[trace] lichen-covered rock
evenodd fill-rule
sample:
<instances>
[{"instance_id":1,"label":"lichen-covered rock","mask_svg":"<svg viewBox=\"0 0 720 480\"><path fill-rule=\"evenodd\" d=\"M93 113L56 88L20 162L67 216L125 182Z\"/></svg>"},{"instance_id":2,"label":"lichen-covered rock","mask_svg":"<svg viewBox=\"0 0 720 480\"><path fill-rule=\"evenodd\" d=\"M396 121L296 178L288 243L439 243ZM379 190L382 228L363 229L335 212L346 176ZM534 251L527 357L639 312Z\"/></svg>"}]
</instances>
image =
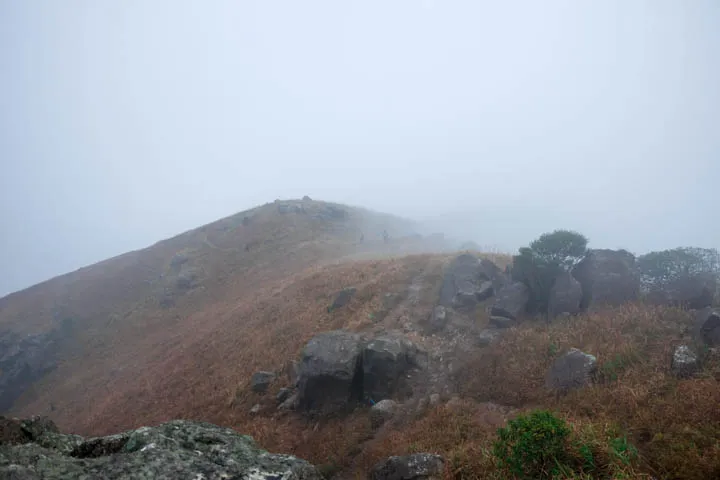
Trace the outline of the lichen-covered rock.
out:
<instances>
[{"instance_id":1,"label":"lichen-covered rock","mask_svg":"<svg viewBox=\"0 0 720 480\"><path fill-rule=\"evenodd\" d=\"M59 450L50 445L43 446L35 442L19 445L0 444L0 478L61 480L80 479L145 479L168 480L181 478L206 480L236 478L265 480L320 480L321 476L313 466L303 460L287 455L270 454L258 448L251 437L241 435L232 430L205 423L177 420L154 427L146 427L112 436L86 439L70 435L67 443L76 443L72 451ZM59 437L65 435L49 432Z\"/></svg>"},{"instance_id":2,"label":"lichen-covered rock","mask_svg":"<svg viewBox=\"0 0 720 480\"><path fill-rule=\"evenodd\" d=\"M583 352L577 349L573 348L554 362L546 376L546 387L557 391L566 392L572 389L580 388L585 386L592 382L593 376L597 369L597 360L595 356Z\"/></svg>"},{"instance_id":3,"label":"lichen-covered rock","mask_svg":"<svg viewBox=\"0 0 720 480\"><path fill-rule=\"evenodd\" d=\"M377 428L394 416L399 408L399 404L393 400L385 399L372 406L370 410L370 418L372 427Z\"/></svg>"},{"instance_id":4,"label":"lichen-covered rock","mask_svg":"<svg viewBox=\"0 0 720 480\"><path fill-rule=\"evenodd\" d=\"M369 480L438 480L442 478L445 470L445 462L442 456L428 453L417 453L412 455L400 456L393 456L378 464L372 469L369 475Z\"/></svg>"},{"instance_id":5,"label":"lichen-covered rock","mask_svg":"<svg viewBox=\"0 0 720 480\"><path fill-rule=\"evenodd\" d=\"M678 378L687 378L692 376L699 370L700 366L698 356L686 345L678 345L673 354L671 366L672 371Z\"/></svg>"}]
</instances>

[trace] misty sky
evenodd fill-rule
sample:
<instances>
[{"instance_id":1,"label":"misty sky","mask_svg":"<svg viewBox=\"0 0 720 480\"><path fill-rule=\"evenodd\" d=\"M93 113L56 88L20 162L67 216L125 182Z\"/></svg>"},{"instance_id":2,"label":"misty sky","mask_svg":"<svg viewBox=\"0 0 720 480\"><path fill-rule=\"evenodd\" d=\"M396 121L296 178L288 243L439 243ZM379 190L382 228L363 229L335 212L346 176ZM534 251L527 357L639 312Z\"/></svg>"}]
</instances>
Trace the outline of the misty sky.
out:
<instances>
[{"instance_id":1,"label":"misty sky","mask_svg":"<svg viewBox=\"0 0 720 480\"><path fill-rule=\"evenodd\" d=\"M682 245L720 247L720 2L714 0L523 1L431 0L336 1L0 0L0 295L274 199L308 195L432 221L432 226L495 248L511 250L550 229L571 228L585 232L594 246L623 247L639 252Z\"/></svg>"}]
</instances>

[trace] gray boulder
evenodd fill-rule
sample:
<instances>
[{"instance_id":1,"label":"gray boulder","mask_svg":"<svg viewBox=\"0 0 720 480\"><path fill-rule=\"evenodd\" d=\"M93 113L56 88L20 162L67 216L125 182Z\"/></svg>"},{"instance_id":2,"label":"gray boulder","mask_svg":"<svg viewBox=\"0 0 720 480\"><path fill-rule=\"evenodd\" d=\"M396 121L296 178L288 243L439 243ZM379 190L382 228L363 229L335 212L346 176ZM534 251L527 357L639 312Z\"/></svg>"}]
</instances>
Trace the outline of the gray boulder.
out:
<instances>
[{"instance_id":1,"label":"gray boulder","mask_svg":"<svg viewBox=\"0 0 720 480\"><path fill-rule=\"evenodd\" d=\"M712 347L720 346L720 310L717 310L710 307L699 310L696 314L694 329L694 335L697 341L704 345Z\"/></svg>"},{"instance_id":2,"label":"gray boulder","mask_svg":"<svg viewBox=\"0 0 720 480\"><path fill-rule=\"evenodd\" d=\"M330 307L330 311L332 311L343 307L347 305L355 294L357 289L352 287L350 288L346 288L338 293L335 299Z\"/></svg>"},{"instance_id":3,"label":"gray boulder","mask_svg":"<svg viewBox=\"0 0 720 480\"><path fill-rule=\"evenodd\" d=\"M494 328L488 328L483 330L477 335L476 340L477 345L482 347L487 346L495 342L499 337L500 331Z\"/></svg>"},{"instance_id":4,"label":"gray boulder","mask_svg":"<svg viewBox=\"0 0 720 480\"><path fill-rule=\"evenodd\" d=\"M143 479L168 480L180 478L214 480L226 478L246 478L270 480L321 480L321 475L310 463L292 456L272 454L258 448L251 437L241 435L232 430L205 423L176 420L153 427L145 427L111 436L85 439L77 436L47 432L27 443L15 444L4 442L0 449L0 478L63 480L83 478L91 479Z\"/></svg>"},{"instance_id":5,"label":"gray boulder","mask_svg":"<svg viewBox=\"0 0 720 480\"><path fill-rule=\"evenodd\" d=\"M379 463L373 467L369 474L369 480L438 480L442 479L445 472L445 460L441 456L428 453L418 453L404 456L393 456Z\"/></svg>"},{"instance_id":6,"label":"gray boulder","mask_svg":"<svg viewBox=\"0 0 720 480\"><path fill-rule=\"evenodd\" d=\"M547 373L545 381L546 387L553 390L564 392L574 389L583 387L591 383L594 375L597 369L597 362L596 357L573 348L555 361Z\"/></svg>"},{"instance_id":7,"label":"gray boulder","mask_svg":"<svg viewBox=\"0 0 720 480\"><path fill-rule=\"evenodd\" d=\"M276 374L272 372L261 371L253 374L251 378L251 388L253 392L258 393L265 393L268 389L270 385L276 378Z\"/></svg>"},{"instance_id":8,"label":"gray boulder","mask_svg":"<svg viewBox=\"0 0 720 480\"><path fill-rule=\"evenodd\" d=\"M373 405L370 410L370 418L372 428L377 428L393 417L399 409L398 403L389 399L385 399Z\"/></svg>"},{"instance_id":9,"label":"gray boulder","mask_svg":"<svg viewBox=\"0 0 720 480\"><path fill-rule=\"evenodd\" d=\"M16 399L30 386L49 372L56 368L56 357L59 339L56 331L41 334L25 336L9 331L0 334L0 412L6 411L11 408Z\"/></svg>"},{"instance_id":10,"label":"gray boulder","mask_svg":"<svg viewBox=\"0 0 720 480\"><path fill-rule=\"evenodd\" d=\"M447 323L447 312L445 306L437 305L433 311L430 321L430 330L435 333L444 329Z\"/></svg>"},{"instance_id":11,"label":"gray boulder","mask_svg":"<svg viewBox=\"0 0 720 480\"><path fill-rule=\"evenodd\" d=\"M511 328L517 325L517 321L511 318L504 317L500 316L491 316L489 320L490 324L495 327L500 329L504 329Z\"/></svg>"},{"instance_id":12,"label":"gray boulder","mask_svg":"<svg viewBox=\"0 0 720 480\"><path fill-rule=\"evenodd\" d=\"M529 292L527 287L521 282L514 282L500 289L491 310L491 315L516 320L521 313L525 311L529 297Z\"/></svg>"},{"instance_id":13,"label":"gray boulder","mask_svg":"<svg viewBox=\"0 0 720 480\"><path fill-rule=\"evenodd\" d=\"M582 287L583 296L580 306L583 310L590 307L605 305L615 306L637 300L640 294L640 276L634 255L624 250L593 249L572 270L573 277L579 281Z\"/></svg>"},{"instance_id":14,"label":"gray boulder","mask_svg":"<svg viewBox=\"0 0 720 480\"><path fill-rule=\"evenodd\" d=\"M696 309L701 309L712 305L717 289L717 278L714 274L706 273L699 273L692 275L683 275L666 282L653 284L649 288L647 299L652 303L662 305L676 306L685 308Z\"/></svg>"},{"instance_id":15,"label":"gray boulder","mask_svg":"<svg viewBox=\"0 0 720 480\"><path fill-rule=\"evenodd\" d=\"M472 254L462 254L457 257L448 265L444 276L440 294L440 306L451 307L463 311L471 311L479 302L489 298L502 283L502 273L499 268L487 259L480 260Z\"/></svg>"},{"instance_id":16,"label":"gray boulder","mask_svg":"<svg viewBox=\"0 0 720 480\"><path fill-rule=\"evenodd\" d=\"M566 312L570 314L575 314L580 312L580 306L583 296L583 292L581 284L574 278L570 272L562 272L556 279L550 292L549 303L549 316L553 318Z\"/></svg>"},{"instance_id":17,"label":"gray boulder","mask_svg":"<svg viewBox=\"0 0 720 480\"><path fill-rule=\"evenodd\" d=\"M679 345L675 350L672 357L671 370L678 378L687 378L693 376L700 368L698 356L686 345Z\"/></svg>"},{"instance_id":18,"label":"gray boulder","mask_svg":"<svg viewBox=\"0 0 720 480\"><path fill-rule=\"evenodd\" d=\"M319 334L310 340L303 350L299 366L298 379L298 406L301 410L322 413L328 413L344 410L351 404L361 399L362 394L361 337L357 334L341 331L334 331Z\"/></svg>"},{"instance_id":19,"label":"gray boulder","mask_svg":"<svg viewBox=\"0 0 720 480\"><path fill-rule=\"evenodd\" d=\"M405 372L415 364L416 347L411 342L401 335L385 335L374 339L365 346L362 353L362 367L363 377L362 381L365 395L376 401L388 398L401 391L405 387L404 376Z\"/></svg>"}]
</instances>

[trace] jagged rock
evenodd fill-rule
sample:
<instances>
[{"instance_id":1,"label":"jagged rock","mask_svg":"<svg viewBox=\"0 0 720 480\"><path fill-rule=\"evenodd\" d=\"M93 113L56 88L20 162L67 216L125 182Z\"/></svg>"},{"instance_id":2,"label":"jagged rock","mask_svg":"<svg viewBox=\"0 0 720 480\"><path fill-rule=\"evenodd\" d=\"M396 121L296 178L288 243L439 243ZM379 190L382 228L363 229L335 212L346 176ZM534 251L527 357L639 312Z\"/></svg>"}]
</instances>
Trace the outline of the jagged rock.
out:
<instances>
[{"instance_id":1,"label":"jagged rock","mask_svg":"<svg viewBox=\"0 0 720 480\"><path fill-rule=\"evenodd\" d=\"M268 390L269 386L276 378L276 374L272 372L261 371L253 374L251 378L251 388L253 392L258 393L264 393Z\"/></svg>"},{"instance_id":2,"label":"jagged rock","mask_svg":"<svg viewBox=\"0 0 720 480\"><path fill-rule=\"evenodd\" d=\"M686 345L678 345L673 354L671 368L672 372L679 378L686 378L690 377L698 371L700 367L699 361L697 355Z\"/></svg>"},{"instance_id":3,"label":"jagged rock","mask_svg":"<svg viewBox=\"0 0 720 480\"><path fill-rule=\"evenodd\" d=\"M27 388L46 374L56 368L56 356L59 338L56 331L35 335L23 336L10 331L0 334L0 412L10 409L15 401Z\"/></svg>"},{"instance_id":4,"label":"jagged rock","mask_svg":"<svg viewBox=\"0 0 720 480\"><path fill-rule=\"evenodd\" d=\"M278 404L281 404L285 402L292 394L292 390L289 388L281 388L278 392L276 396L276 400Z\"/></svg>"},{"instance_id":5,"label":"jagged rock","mask_svg":"<svg viewBox=\"0 0 720 480\"><path fill-rule=\"evenodd\" d=\"M369 474L369 480L441 480L445 471L445 460L441 456L428 453L417 453L412 455L400 456L393 456L379 463L373 467Z\"/></svg>"},{"instance_id":6,"label":"jagged rock","mask_svg":"<svg viewBox=\"0 0 720 480\"><path fill-rule=\"evenodd\" d=\"M260 404L255 404L249 411L250 414L252 415L256 415L260 412L262 408Z\"/></svg>"},{"instance_id":7,"label":"jagged rock","mask_svg":"<svg viewBox=\"0 0 720 480\"><path fill-rule=\"evenodd\" d=\"M462 254L455 258L446 269L440 294L440 306L451 307L463 311L471 311L477 304L493 295L496 287L500 285L502 273L499 268L487 259L480 260L472 254Z\"/></svg>"},{"instance_id":8,"label":"jagged rock","mask_svg":"<svg viewBox=\"0 0 720 480\"><path fill-rule=\"evenodd\" d=\"M348 405L361 399L362 393L361 337L357 334L341 331L334 331L319 334L310 340L303 350L299 367L298 388L298 407L304 411L329 412L344 410Z\"/></svg>"},{"instance_id":9,"label":"jagged rock","mask_svg":"<svg viewBox=\"0 0 720 480\"><path fill-rule=\"evenodd\" d=\"M500 316L491 316L489 320L490 324L496 327L501 329L505 329L513 327L517 324L517 321L513 319Z\"/></svg>"},{"instance_id":10,"label":"jagged rock","mask_svg":"<svg viewBox=\"0 0 720 480\"><path fill-rule=\"evenodd\" d=\"M365 394L376 401L390 397L404 386L403 375L415 362L416 348L409 340L400 335L385 335L372 340L364 347L362 355L363 386Z\"/></svg>"},{"instance_id":11,"label":"jagged rock","mask_svg":"<svg viewBox=\"0 0 720 480\"><path fill-rule=\"evenodd\" d=\"M249 478L261 480L321 480L321 475L310 463L292 456L271 454L258 448L251 437L241 435L232 430L205 423L176 420L153 427L144 427L112 436L86 439L77 436L48 433L55 441L35 442L18 445L3 445L1 451L0 478L62 480L82 478L93 479L140 479L168 480L181 478L194 479ZM66 445L75 445L69 451Z\"/></svg>"},{"instance_id":12,"label":"jagged rock","mask_svg":"<svg viewBox=\"0 0 720 480\"><path fill-rule=\"evenodd\" d=\"M588 385L592 380L597 368L597 361L595 356L583 352L574 348L555 361L547 373L545 382L547 388L563 392Z\"/></svg>"},{"instance_id":13,"label":"jagged rock","mask_svg":"<svg viewBox=\"0 0 720 480\"><path fill-rule=\"evenodd\" d=\"M593 249L572 270L572 276L580 282L584 294L580 305L581 309L602 305L618 305L639 299L640 290L640 277L635 257L627 251L621 250Z\"/></svg>"},{"instance_id":14,"label":"jagged rock","mask_svg":"<svg viewBox=\"0 0 720 480\"><path fill-rule=\"evenodd\" d=\"M439 393L434 393L429 396L429 405L433 407L434 407L439 405L441 401L441 397Z\"/></svg>"},{"instance_id":15,"label":"jagged rock","mask_svg":"<svg viewBox=\"0 0 720 480\"><path fill-rule=\"evenodd\" d=\"M720 346L720 310L718 310L708 307L698 311L696 314L694 330L695 337L701 344L712 347Z\"/></svg>"},{"instance_id":16,"label":"jagged rock","mask_svg":"<svg viewBox=\"0 0 720 480\"><path fill-rule=\"evenodd\" d=\"M562 272L556 279L550 292L549 303L549 313L551 319L565 313L572 315L580 312L580 306L583 296L582 285L574 278L570 272Z\"/></svg>"},{"instance_id":17,"label":"jagged rock","mask_svg":"<svg viewBox=\"0 0 720 480\"><path fill-rule=\"evenodd\" d=\"M481 331L476 338L478 346L487 346L493 343L498 339L500 332L496 329L492 328L488 328Z\"/></svg>"},{"instance_id":18,"label":"jagged rock","mask_svg":"<svg viewBox=\"0 0 720 480\"><path fill-rule=\"evenodd\" d=\"M194 268L183 268L179 274L175 278L175 285L178 290L189 290L194 288L199 285L199 280L200 276L198 270Z\"/></svg>"},{"instance_id":19,"label":"jagged rock","mask_svg":"<svg viewBox=\"0 0 720 480\"><path fill-rule=\"evenodd\" d=\"M674 306L693 309L700 309L708 307L713 304L715 293L717 290L717 279L716 275L708 273L700 273L693 275L683 275L664 283L657 283L650 286L647 296L648 301L655 304Z\"/></svg>"},{"instance_id":20,"label":"jagged rock","mask_svg":"<svg viewBox=\"0 0 720 480\"><path fill-rule=\"evenodd\" d=\"M398 403L389 399L385 399L372 406L370 410L370 418L372 427L377 428L394 416L399 407Z\"/></svg>"},{"instance_id":21,"label":"jagged rock","mask_svg":"<svg viewBox=\"0 0 720 480\"><path fill-rule=\"evenodd\" d=\"M447 321L447 312L445 306L437 305L433 311L430 322L430 327L431 331L435 332L443 330L445 328Z\"/></svg>"},{"instance_id":22,"label":"jagged rock","mask_svg":"<svg viewBox=\"0 0 720 480\"><path fill-rule=\"evenodd\" d=\"M499 290L491 310L491 316L503 317L516 320L521 313L525 311L529 297L529 292L527 287L521 282L514 282Z\"/></svg>"},{"instance_id":23,"label":"jagged rock","mask_svg":"<svg viewBox=\"0 0 720 480\"><path fill-rule=\"evenodd\" d=\"M358 289L354 288L346 288L338 293L330 308L331 311L341 308L347 305Z\"/></svg>"}]
</instances>

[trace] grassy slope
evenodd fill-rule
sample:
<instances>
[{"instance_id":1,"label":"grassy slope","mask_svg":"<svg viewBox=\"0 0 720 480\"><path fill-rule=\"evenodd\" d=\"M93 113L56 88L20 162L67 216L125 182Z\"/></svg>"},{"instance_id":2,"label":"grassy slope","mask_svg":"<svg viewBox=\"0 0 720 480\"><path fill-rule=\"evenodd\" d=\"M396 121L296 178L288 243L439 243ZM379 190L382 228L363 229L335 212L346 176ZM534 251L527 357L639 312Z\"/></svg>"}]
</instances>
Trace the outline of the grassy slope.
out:
<instances>
[{"instance_id":1,"label":"grassy slope","mask_svg":"<svg viewBox=\"0 0 720 480\"><path fill-rule=\"evenodd\" d=\"M436 451L450 459L449 478L503 478L488 453L497 429L511 415L535 407L552 408L570 421L579 434L601 444L610 436L626 434L640 450L640 463L624 469L627 478L720 478L720 363L711 357L701 377L679 381L668 372L671 349L688 334L689 315L674 310L632 305L561 321L550 326L532 321L508 332L500 342L464 359L451 380L462 400L405 417L373 433L366 409L360 408L347 417L312 422L294 414L274 413L272 394L259 398L248 393L249 376L258 369L282 371L311 336L320 331L339 328L367 331L400 328L405 321L421 322L432 312L447 255L412 255L397 259L336 263L344 255L390 254L383 246L368 246L358 254L354 238L368 223L352 222L337 231L303 217L277 216L272 205L257 210L252 224L242 226L243 214L35 287L1 300L0 323L23 331L40 331L52 325L59 313L76 317L77 348L66 352L60 367L17 402L14 415L49 414L63 429L84 434L103 434L178 417L199 419L233 427L252 435L269 450L294 454L358 477L382 457L416 451ZM603 375L603 383L560 398L545 392L543 375L554 358L571 346L597 355ZM182 297L169 309L158 308L155 288L159 272L166 272L172 256L179 250L190 252L193 263L204 271L201 286ZM406 297L409 287L419 277L425 282L417 306L383 318L382 296L392 291ZM351 284L359 289L347 308L330 313L326 310L335 292ZM257 401L267 406L267 412L253 418L247 411ZM488 320L481 311L475 320L480 326ZM608 466L612 459L600 457L597 462Z\"/></svg>"}]
</instances>

